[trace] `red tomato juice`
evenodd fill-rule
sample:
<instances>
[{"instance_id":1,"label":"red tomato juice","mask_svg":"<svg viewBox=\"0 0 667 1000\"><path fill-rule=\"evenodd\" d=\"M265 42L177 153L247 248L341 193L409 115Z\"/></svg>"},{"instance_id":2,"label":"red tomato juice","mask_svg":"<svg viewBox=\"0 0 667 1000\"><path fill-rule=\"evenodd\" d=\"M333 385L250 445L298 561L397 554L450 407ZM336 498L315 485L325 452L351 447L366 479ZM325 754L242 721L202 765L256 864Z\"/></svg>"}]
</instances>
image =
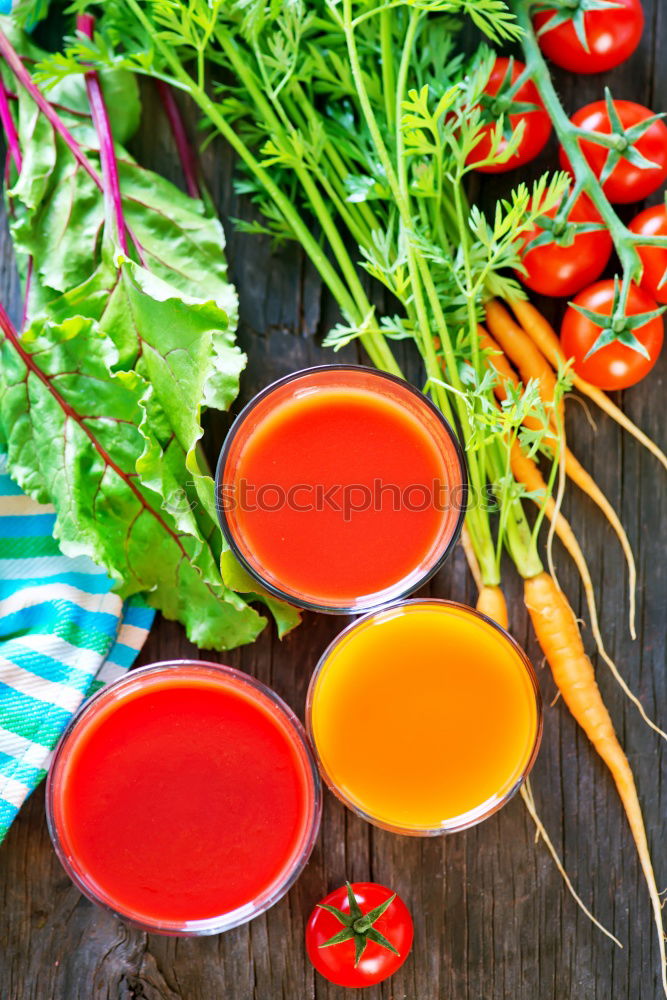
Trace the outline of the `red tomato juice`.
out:
<instances>
[{"instance_id":1,"label":"red tomato juice","mask_svg":"<svg viewBox=\"0 0 667 1000\"><path fill-rule=\"evenodd\" d=\"M236 502L224 517L233 543L250 569L289 598L324 608L354 608L370 594L386 599L417 586L437 563L456 535L463 497L464 467L451 431L419 392L373 371L352 369L303 372L263 398L232 433L222 475L223 487Z\"/></svg>"},{"instance_id":2,"label":"red tomato juice","mask_svg":"<svg viewBox=\"0 0 667 1000\"><path fill-rule=\"evenodd\" d=\"M292 720L270 694L229 668L177 665L132 674L94 700L61 745L49 783L50 820L62 855L79 885L97 901L140 923L177 932L193 921L211 920L275 894L307 857L318 822L317 783L307 746Z\"/></svg>"}]
</instances>

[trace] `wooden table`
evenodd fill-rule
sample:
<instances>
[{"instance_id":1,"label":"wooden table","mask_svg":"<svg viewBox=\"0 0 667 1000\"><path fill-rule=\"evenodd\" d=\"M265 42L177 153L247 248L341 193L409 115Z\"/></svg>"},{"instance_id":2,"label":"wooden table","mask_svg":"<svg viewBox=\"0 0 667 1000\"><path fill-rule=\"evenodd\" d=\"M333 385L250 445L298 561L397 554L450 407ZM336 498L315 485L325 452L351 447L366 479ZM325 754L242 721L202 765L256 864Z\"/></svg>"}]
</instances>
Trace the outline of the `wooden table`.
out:
<instances>
[{"instance_id":1,"label":"wooden table","mask_svg":"<svg viewBox=\"0 0 667 1000\"><path fill-rule=\"evenodd\" d=\"M340 1000L348 994L317 977L303 953L304 922L317 899L346 879L373 879L394 887L407 900L415 919L414 954L392 980L365 993L369 1000L655 1000L660 995L656 935L630 834L610 778L561 703L551 706L556 690L525 618L518 579L509 566L505 582L514 633L537 665L546 706L544 741L532 779L540 813L582 897L625 944L622 952L595 929L571 900L519 797L484 824L463 834L428 840L402 838L371 828L327 795L321 836L303 876L284 900L255 922L221 936L197 940L169 939L137 932L82 898L56 861L45 827L42 789L23 809L0 852L0 999L11 1000ZM571 445L621 513L636 554L639 573L637 642L628 639L626 577L617 541L592 504L571 488L565 506L589 559L600 604L602 630L612 655L652 716L667 725L667 672L665 665L667 479L657 462L597 411L595 432L580 405L569 403L567 424ZM241 342L249 357L240 403L277 376L332 357L318 346L318 338L335 318L335 311L301 254L294 247L272 257L263 239L231 234L228 259L241 296ZM302 714L309 675L322 649L344 624L340 619L307 614L300 629L280 643L270 626L253 646L220 656L204 654L259 676ZM638 780L659 886L666 886L667 754L600 664L599 681ZM616 95L641 101L658 110L667 109L667 2L644 0L648 24L641 48L625 66L607 77ZM667 356L648 380L619 400L632 418L666 448L664 392ZM179 173L162 121L147 90L143 130L133 146L138 158L177 179ZM205 170L224 219L250 212L232 193L230 161L224 150L215 147L206 153ZM199 654L175 623L158 620L139 662ZM476 597L459 548L426 593L471 603ZM559 85L568 110L601 96L602 78L576 79L563 74ZM0 237L0 294L18 312L18 294L5 228ZM572 566L557 546L558 573L575 609L586 617L580 584ZM206 444L214 456L228 420L211 420ZM495 180L482 189L487 201L507 182ZM136 815L137 837L142 837L142 816ZM342 357L355 361L354 349Z\"/></svg>"}]
</instances>

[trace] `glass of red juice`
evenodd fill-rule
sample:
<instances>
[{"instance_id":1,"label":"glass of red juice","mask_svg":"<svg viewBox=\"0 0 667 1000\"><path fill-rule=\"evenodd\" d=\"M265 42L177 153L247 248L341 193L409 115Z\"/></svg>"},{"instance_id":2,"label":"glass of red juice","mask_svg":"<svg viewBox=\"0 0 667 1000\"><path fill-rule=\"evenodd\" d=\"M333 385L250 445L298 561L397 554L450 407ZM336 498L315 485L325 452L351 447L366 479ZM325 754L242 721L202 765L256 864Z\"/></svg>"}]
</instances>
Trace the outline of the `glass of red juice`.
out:
<instances>
[{"instance_id":1,"label":"glass of red juice","mask_svg":"<svg viewBox=\"0 0 667 1000\"><path fill-rule=\"evenodd\" d=\"M402 379L357 365L328 365L303 370L276 381L254 397L235 420L224 443L216 473L216 496L221 527L229 546L243 566L272 594L308 610L345 614L372 610L408 595L436 573L458 538L465 511L468 487L465 459L455 434L443 416L423 394Z\"/></svg>"},{"instance_id":2,"label":"glass of red juice","mask_svg":"<svg viewBox=\"0 0 667 1000\"><path fill-rule=\"evenodd\" d=\"M272 906L287 892L307 862L318 833L321 813L321 786L306 733L290 708L273 692L254 678L229 667L201 661L172 661L136 669L94 695L74 716L57 746L47 782L47 820L54 847L69 877L88 898L142 929L157 933L190 936L219 933L248 921Z\"/></svg>"}]
</instances>

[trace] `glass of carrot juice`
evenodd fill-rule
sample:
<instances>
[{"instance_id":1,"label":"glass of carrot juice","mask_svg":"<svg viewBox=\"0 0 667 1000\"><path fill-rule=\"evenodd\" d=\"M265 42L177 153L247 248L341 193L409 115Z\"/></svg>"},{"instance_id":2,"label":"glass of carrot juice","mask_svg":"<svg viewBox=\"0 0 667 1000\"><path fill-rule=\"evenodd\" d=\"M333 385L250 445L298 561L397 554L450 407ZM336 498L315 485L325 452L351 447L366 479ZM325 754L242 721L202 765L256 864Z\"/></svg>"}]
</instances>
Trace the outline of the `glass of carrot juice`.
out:
<instances>
[{"instance_id":1,"label":"glass of carrot juice","mask_svg":"<svg viewBox=\"0 0 667 1000\"><path fill-rule=\"evenodd\" d=\"M323 778L332 791L351 809L376 826L398 833L429 836L460 830L480 822L505 804L525 779L538 753L542 723L541 702L535 673L525 653L505 631L477 611L450 601L427 599L406 601L361 618L344 630L324 652L310 682L306 712L307 727Z\"/></svg>"},{"instance_id":2,"label":"glass of carrot juice","mask_svg":"<svg viewBox=\"0 0 667 1000\"><path fill-rule=\"evenodd\" d=\"M321 785L308 740L297 718L278 696L256 680L232 668L206 662L173 661L136 669L91 697L71 721L57 746L47 782L47 821L55 849L69 877L88 898L146 931L183 936L219 933L250 920L277 902L295 881L309 857L318 832L321 812Z\"/></svg>"},{"instance_id":3,"label":"glass of carrot juice","mask_svg":"<svg viewBox=\"0 0 667 1000\"><path fill-rule=\"evenodd\" d=\"M237 417L226 439L217 468L216 491L221 528L232 550L247 570L271 593L303 608L333 613L358 613L406 596L435 573L455 543L463 522L468 490L465 460L453 430L427 397L403 380L361 366L331 365L304 370L277 381L256 396Z\"/></svg>"}]
</instances>

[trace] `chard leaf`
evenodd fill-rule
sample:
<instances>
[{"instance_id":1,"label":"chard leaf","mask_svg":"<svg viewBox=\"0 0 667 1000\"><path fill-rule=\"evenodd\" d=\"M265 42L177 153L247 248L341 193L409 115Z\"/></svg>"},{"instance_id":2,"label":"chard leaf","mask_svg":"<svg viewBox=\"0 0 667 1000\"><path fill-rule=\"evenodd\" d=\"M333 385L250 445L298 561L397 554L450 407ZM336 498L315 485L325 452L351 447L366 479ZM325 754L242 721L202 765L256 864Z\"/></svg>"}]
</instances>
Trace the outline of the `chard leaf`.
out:
<instances>
[{"instance_id":1,"label":"chard leaf","mask_svg":"<svg viewBox=\"0 0 667 1000\"><path fill-rule=\"evenodd\" d=\"M48 174L48 180L39 198L33 196L32 203L24 202L23 211L18 203L23 200L19 186L27 168L25 162L18 183L9 193L10 200L16 208L10 229L16 250L34 258L37 282L60 292L80 282L81 276L89 271L94 248L100 241L105 216L100 211L100 195L89 176L79 167L71 156L58 155ZM31 299L31 313L36 313ZM32 192L38 191L36 182Z\"/></svg>"},{"instance_id":2,"label":"chard leaf","mask_svg":"<svg viewBox=\"0 0 667 1000\"><path fill-rule=\"evenodd\" d=\"M126 143L136 132L139 126L141 117L141 105L138 84L135 75L125 70L119 69L103 68L100 72L100 80L114 138L119 143Z\"/></svg>"},{"instance_id":3,"label":"chard leaf","mask_svg":"<svg viewBox=\"0 0 667 1000\"><path fill-rule=\"evenodd\" d=\"M114 139L121 143L128 141L138 129L141 113L141 107L138 83L134 74L125 69L114 67L102 67L99 72ZM51 102L74 113L78 118L78 139L83 142L84 134L91 145L97 146L95 133L88 117L89 111L85 87L82 83L82 76L64 76L49 86L47 96ZM20 28L15 6L10 17L0 15L0 28L23 58L28 60L30 64L39 64L47 54L31 40ZM6 68L2 67L3 77L13 90L19 90Z\"/></svg>"},{"instance_id":4,"label":"chard leaf","mask_svg":"<svg viewBox=\"0 0 667 1000\"><path fill-rule=\"evenodd\" d=\"M35 210L45 196L56 161L56 147L55 138L50 125L45 120L32 100L21 87L17 89L17 102L18 112L16 125L23 156L22 170L13 188L7 195L14 202L21 203L29 210Z\"/></svg>"},{"instance_id":5,"label":"chard leaf","mask_svg":"<svg viewBox=\"0 0 667 1000\"><path fill-rule=\"evenodd\" d=\"M186 493L187 475L182 447L171 435L169 421L161 412L151 384L136 371L111 371L118 354L111 340L92 320L75 317L60 324L38 321L24 333L19 346L5 336L1 349L0 418L8 436L10 465L22 488L36 499L44 499L41 484L47 483L49 496L57 511L56 533L65 554L86 554L109 573L122 597L145 590L149 601L168 617L182 620L191 639L202 646L223 649L254 640L265 620L224 584L210 546L200 532L196 516L186 503L176 507L173 500Z\"/></svg>"},{"instance_id":6,"label":"chard leaf","mask_svg":"<svg viewBox=\"0 0 667 1000\"><path fill-rule=\"evenodd\" d=\"M212 520L216 519L212 478L201 472L195 451L203 433L200 422L200 404L226 410L238 394L239 376L245 365L245 358L236 344L227 316L214 301L205 302L179 294L170 285L128 259L119 262L119 276L99 325L123 352L133 351L132 363L150 382L170 425L171 430L185 453L197 494Z\"/></svg>"},{"instance_id":7,"label":"chard leaf","mask_svg":"<svg viewBox=\"0 0 667 1000\"><path fill-rule=\"evenodd\" d=\"M65 77L48 90L60 117L92 169L85 169L71 147L39 112L33 98L19 85L15 111L23 155L22 173L8 194L11 232L25 281L28 258L32 258L29 304L30 325L20 342L3 321L0 423L7 438L11 473L30 495L57 508L57 534L66 553L85 552L108 571L123 596L147 589L150 601L168 617L181 619L194 643L221 649L252 641L266 622L246 601L262 600L275 616L281 634L298 623L298 613L244 578L229 586L221 577L220 560L224 554L227 574L234 578L234 558L225 548L216 517L214 484L201 448L203 407L227 409L237 394L245 357L235 343L237 296L227 277L223 229L202 204L135 162L120 144L116 144L121 200L136 259L121 253L107 223L98 140L89 112L85 81L82 75ZM109 70L104 78L106 93L127 106L115 119L115 138L129 134L137 120L136 84L123 71ZM31 42L8 30L22 54L38 60L40 53Z\"/></svg>"},{"instance_id":8,"label":"chard leaf","mask_svg":"<svg viewBox=\"0 0 667 1000\"><path fill-rule=\"evenodd\" d=\"M301 615L299 609L273 596L254 579L238 561L227 547L221 554L220 565L222 577L226 585L235 591L260 600L269 608L276 622L278 633L281 638L300 623Z\"/></svg>"},{"instance_id":9,"label":"chard leaf","mask_svg":"<svg viewBox=\"0 0 667 1000\"><path fill-rule=\"evenodd\" d=\"M139 166L126 153L118 162L124 213L128 222L142 245L147 268L185 293L216 301L232 320L236 321L238 308L235 290L229 282L224 254L225 239L222 227L218 219L206 215L203 203L187 196L168 181Z\"/></svg>"},{"instance_id":10,"label":"chard leaf","mask_svg":"<svg viewBox=\"0 0 667 1000\"><path fill-rule=\"evenodd\" d=\"M30 315L48 314L59 305L52 302L55 293L69 292L92 279L101 303L117 277L112 252L102 238L105 221L104 201L101 192L63 144L58 142L56 154L51 156L53 134L47 122L48 133L38 136L44 147L33 166L24 160L20 181L9 193L14 211L10 226L16 250L34 257L36 282L31 286ZM187 295L216 301L233 326L237 322L238 306L236 292L228 280L224 232L218 219L206 215L202 202L189 197L166 180L138 165L121 146L117 148L124 215L141 248L146 269ZM95 167L99 170L99 160L95 149L85 149ZM63 121L75 127L63 113ZM23 195L27 186L31 197ZM95 274L101 266L105 274Z\"/></svg>"}]
</instances>

